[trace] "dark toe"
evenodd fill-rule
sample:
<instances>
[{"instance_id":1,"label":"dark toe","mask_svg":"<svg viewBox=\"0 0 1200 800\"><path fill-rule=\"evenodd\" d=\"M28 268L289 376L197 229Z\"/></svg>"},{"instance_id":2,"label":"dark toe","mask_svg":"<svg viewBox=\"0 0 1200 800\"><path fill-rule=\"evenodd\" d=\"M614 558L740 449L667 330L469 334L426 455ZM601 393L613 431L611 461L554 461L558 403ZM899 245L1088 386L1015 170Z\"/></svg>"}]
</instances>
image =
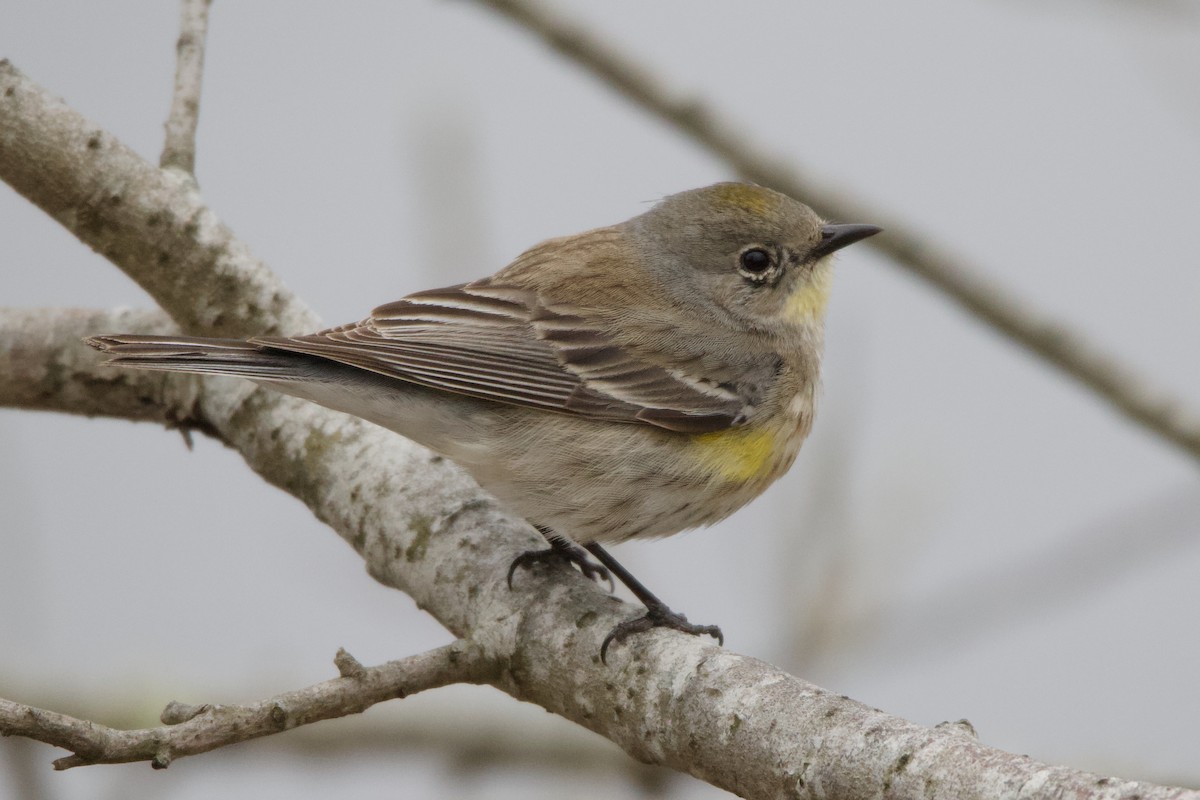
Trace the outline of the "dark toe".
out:
<instances>
[{"instance_id":1,"label":"dark toe","mask_svg":"<svg viewBox=\"0 0 1200 800\"><path fill-rule=\"evenodd\" d=\"M609 646L614 643L619 644L633 634L662 627L676 630L693 635L708 635L714 637L721 646L724 642L723 634L719 627L714 625L698 625L689 623L684 615L672 611L665 607L651 607L645 615L618 624L608 633L601 646L601 662L607 664L606 656Z\"/></svg>"},{"instance_id":2,"label":"dark toe","mask_svg":"<svg viewBox=\"0 0 1200 800\"><path fill-rule=\"evenodd\" d=\"M528 568L538 563L555 562L563 562L575 565L585 577L597 582L607 582L611 593L615 587L611 574L607 568L591 560L583 549L576 546L555 545L544 549L526 551L520 554L511 562L507 576L508 589L513 589L513 576L518 568Z\"/></svg>"}]
</instances>

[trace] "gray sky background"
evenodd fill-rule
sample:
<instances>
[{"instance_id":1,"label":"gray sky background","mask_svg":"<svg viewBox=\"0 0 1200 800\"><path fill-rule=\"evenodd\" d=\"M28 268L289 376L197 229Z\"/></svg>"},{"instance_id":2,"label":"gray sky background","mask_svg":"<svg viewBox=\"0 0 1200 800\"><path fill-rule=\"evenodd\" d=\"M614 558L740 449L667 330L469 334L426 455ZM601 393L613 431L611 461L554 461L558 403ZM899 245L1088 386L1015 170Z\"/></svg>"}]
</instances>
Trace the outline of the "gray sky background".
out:
<instances>
[{"instance_id":1,"label":"gray sky background","mask_svg":"<svg viewBox=\"0 0 1200 800\"><path fill-rule=\"evenodd\" d=\"M1090 395L974 321L864 246L842 255L829 321L824 393L815 431L791 474L751 507L714 529L617 548L615 555L691 620L722 624L730 648L780 664L823 686L924 724L968 717L986 743L1047 760L1139 778L1200 783L1200 535L1200 486L1194 462L1130 425ZM702 3L558 2L558 6L656 69L678 91L704 99L813 178L881 208L957 251L1035 306L1075 327L1199 409L1200 270L1195 253L1200 200L1200 8L1191 3L980 0ZM624 219L665 194L731 177L729 169L503 21L467 2L215 2L212 15L199 137L197 178L211 208L332 325L406 293L489 274L538 240ZM123 708L149 725L166 700L241 702L326 678L339 645L369 663L400 657L450 639L405 596L374 584L352 551L294 500L260 483L234 454L203 438L189 454L178 435L153 427L0 410L0 695L70 711L94 705ZM0 55L156 163L172 84L178 5L164 0L11 0L0 9ZM53 796L294 797L349 790L365 796L555 797L564 789L531 765L463 777L457 768L399 753L368 759L342 753L299 764L274 742L188 760L158 774L139 764L42 775ZM5 187L0 189L0 305L149 306L147 297L115 269ZM516 715L514 729L555 722L485 690L463 688L412 699L393 710ZM619 779L580 775L565 785L617 797L638 795ZM685 778L671 796L720 796Z\"/></svg>"}]
</instances>

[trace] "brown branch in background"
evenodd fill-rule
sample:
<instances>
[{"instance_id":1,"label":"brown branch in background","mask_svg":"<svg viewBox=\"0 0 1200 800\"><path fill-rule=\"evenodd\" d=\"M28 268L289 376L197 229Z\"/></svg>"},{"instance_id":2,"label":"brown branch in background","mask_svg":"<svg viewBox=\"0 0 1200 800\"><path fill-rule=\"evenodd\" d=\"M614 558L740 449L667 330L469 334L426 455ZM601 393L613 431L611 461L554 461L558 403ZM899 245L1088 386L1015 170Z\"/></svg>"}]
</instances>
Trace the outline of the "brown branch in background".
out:
<instances>
[{"instance_id":1,"label":"brown branch in background","mask_svg":"<svg viewBox=\"0 0 1200 800\"><path fill-rule=\"evenodd\" d=\"M165 140L160 162L161 168L175 168L194 176L195 166L195 140L198 123L204 56L210 0L182 0L180 33L176 46L177 60L172 104L165 126Z\"/></svg>"},{"instance_id":2,"label":"brown branch in background","mask_svg":"<svg viewBox=\"0 0 1200 800\"><path fill-rule=\"evenodd\" d=\"M360 713L374 704L454 683L481 683L494 669L480 649L459 641L428 652L373 667L364 667L342 650L336 659L340 677L251 704L186 706L172 701L162 713L163 727L124 731L0 698L0 734L24 736L69 750L73 753L54 762L56 770L92 764L149 761L155 769L166 768L176 758L197 754L323 720Z\"/></svg>"},{"instance_id":3,"label":"brown branch in background","mask_svg":"<svg viewBox=\"0 0 1200 800\"><path fill-rule=\"evenodd\" d=\"M757 150L744 133L700 101L673 95L648 68L599 40L580 26L530 0L475 0L520 24L557 52L592 72L595 76L645 110L667 122L729 163L744 178L805 200L831 219L865 221L882 226L887 231L864 245L878 249L973 314L1095 392L1130 419L1200 459L1200 418L1169 393L1153 388L1133 370L1057 320L985 277L962 257L944 250L887 212L857 202L801 176L785 159Z\"/></svg>"}]
</instances>

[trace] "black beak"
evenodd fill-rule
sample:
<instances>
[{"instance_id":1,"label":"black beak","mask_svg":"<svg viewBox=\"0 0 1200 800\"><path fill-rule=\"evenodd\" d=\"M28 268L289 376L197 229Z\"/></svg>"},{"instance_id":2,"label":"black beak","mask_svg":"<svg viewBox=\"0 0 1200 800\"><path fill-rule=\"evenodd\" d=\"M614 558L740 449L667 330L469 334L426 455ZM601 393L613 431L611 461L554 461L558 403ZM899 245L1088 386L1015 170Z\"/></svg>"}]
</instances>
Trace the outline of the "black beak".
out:
<instances>
[{"instance_id":1,"label":"black beak","mask_svg":"<svg viewBox=\"0 0 1200 800\"><path fill-rule=\"evenodd\" d=\"M821 239L812 251L812 256L818 258L828 255L840 249L881 232L883 229L877 226L865 224L842 223L844 224L827 224L821 227Z\"/></svg>"}]
</instances>

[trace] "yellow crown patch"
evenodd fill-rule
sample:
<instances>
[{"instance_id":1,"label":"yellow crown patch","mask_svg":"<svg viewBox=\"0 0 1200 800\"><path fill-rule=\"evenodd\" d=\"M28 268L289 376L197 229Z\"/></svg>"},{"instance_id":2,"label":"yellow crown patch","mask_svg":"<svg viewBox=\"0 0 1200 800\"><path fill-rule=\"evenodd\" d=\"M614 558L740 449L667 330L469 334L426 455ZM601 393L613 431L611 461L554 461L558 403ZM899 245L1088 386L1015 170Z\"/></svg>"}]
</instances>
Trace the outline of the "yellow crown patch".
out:
<instances>
[{"instance_id":1,"label":"yellow crown patch","mask_svg":"<svg viewBox=\"0 0 1200 800\"><path fill-rule=\"evenodd\" d=\"M771 190L756 185L740 183L725 183L712 186L714 196L723 203L743 209L757 215L764 215L776 209L780 203L780 196Z\"/></svg>"}]
</instances>

